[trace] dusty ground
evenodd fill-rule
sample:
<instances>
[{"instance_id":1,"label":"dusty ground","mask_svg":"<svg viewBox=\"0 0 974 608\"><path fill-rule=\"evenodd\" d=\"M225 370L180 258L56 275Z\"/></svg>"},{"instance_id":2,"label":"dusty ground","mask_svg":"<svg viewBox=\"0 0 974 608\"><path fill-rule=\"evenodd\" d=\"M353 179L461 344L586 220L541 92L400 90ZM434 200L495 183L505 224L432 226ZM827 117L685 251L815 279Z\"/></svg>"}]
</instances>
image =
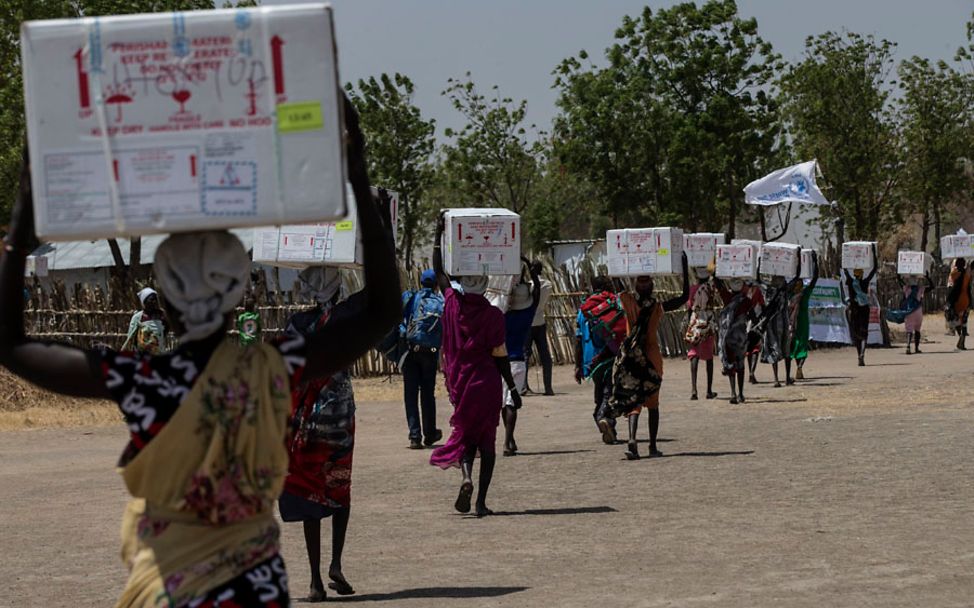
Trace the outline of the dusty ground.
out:
<instances>
[{"instance_id":1,"label":"dusty ground","mask_svg":"<svg viewBox=\"0 0 974 608\"><path fill-rule=\"evenodd\" d=\"M906 358L899 350L870 350L867 368L857 368L851 349L814 352L807 366L808 381L793 388L753 387L746 406L729 406L723 378L718 378L719 400L690 402L686 363L668 360L663 395L663 459L625 462L622 446L601 446L590 417L589 386L575 387L566 368L558 371L555 398L528 397L518 433L523 455L499 461L491 503L499 516L478 521L451 512L459 475L427 466L428 453L405 450L405 425L399 402L364 400L365 393L395 395L395 388L373 381L361 390L352 523L344 570L360 594L350 600L386 606L792 606L971 606L974 602L974 495L971 428L974 421L974 353L954 353L932 323L924 355ZM125 575L117 558L117 525L125 497L113 464L126 439L123 427L112 426L0 432L0 606L111 606ZM285 527L284 547L295 597L304 596L308 581L300 526ZM766 381L771 370L763 366L758 374Z\"/></svg>"}]
</instances>

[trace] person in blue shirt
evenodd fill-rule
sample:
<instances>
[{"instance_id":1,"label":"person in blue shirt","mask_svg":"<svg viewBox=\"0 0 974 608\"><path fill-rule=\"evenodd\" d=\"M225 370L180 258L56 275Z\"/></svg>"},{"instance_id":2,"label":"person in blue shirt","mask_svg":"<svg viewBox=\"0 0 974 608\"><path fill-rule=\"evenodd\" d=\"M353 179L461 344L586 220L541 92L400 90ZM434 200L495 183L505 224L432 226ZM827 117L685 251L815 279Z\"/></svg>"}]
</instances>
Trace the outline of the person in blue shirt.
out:
<instances>
[{"instance_id":1,"label":"person in blue shirt","mask_svg":"<svg viewBox=\"0 0 974 608\"><path fill-rule=\"evenodd\" d=\"M516 389L520 394L525 390L527 377L527 349L532 325L540 299L541 286L540 279L535 268L531 266L531 286L522 281L515 287L510 300L509 311L505 313L506 331L506 345ZM504 456L513 456L519 451L514 437L519 404L515 404L509 392L505 391L505 402L502 413L505 430Z\"/></svg>"},{"instance_id":2,"label":"person in blue shirt","mask_svg":"<svg viewBox=\"0 0 974 608\"><path fill-rule=\"evenodd\" d=\"M435 391L442 336L442 327L439 317L443 309L443 298L436 290L436 277L433 270L425 270L421 276L421 289L404 291L402 295L403 317L403 333L406 339L408 351L401 365L403 379L405 408L411 449L431 447L443 437L442 431L436 427L436 408ZM428 317L427 321L420 321L419 316Z\"/></svg>"},{"instance_id":3,"label":"person in blue shirt","mask_svg":"<svg viewBox=\"0 0 974 608\"><path fill-rule=\"evenodd\" d=\"M603 437L603 442L610 445L616 443L615 419L606 412L608 399L611 394L611 383L612 359L603 353L607 346L600 336L591 331L591 325L580 309L576 318L575 370L575 380L580 385L584 379L591 379L593 383L593 397L594 403L593 418ZM613 287L610 278L603 276L597 276L592 279L592 294L596 295L611 291Z\"/></svg>"}]
</instances>

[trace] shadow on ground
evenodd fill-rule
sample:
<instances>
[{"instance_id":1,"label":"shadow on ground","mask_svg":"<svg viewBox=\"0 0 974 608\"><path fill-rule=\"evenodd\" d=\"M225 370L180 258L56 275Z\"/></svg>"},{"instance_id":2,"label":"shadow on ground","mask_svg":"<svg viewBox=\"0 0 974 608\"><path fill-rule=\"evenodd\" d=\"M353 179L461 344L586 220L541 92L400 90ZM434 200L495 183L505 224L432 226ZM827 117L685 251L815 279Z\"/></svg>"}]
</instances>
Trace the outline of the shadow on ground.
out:
<instances>
[{"instance_id":1,"label":"shadow on ground","mask_svg":"<svg viewBox=\"0 0 974 608\"><path fill-rule=\"evenodd\" d=\"M433 587L408 589L387 593L379 593L340 597L339 602L378 602L413 599L446 599L485 598L500 597L529 590L529 587Z\"/></svg>"},{"instance_id":2,"label":"shadow on ground","mask_svg":"<svg viewBox=\"0 0 974 608\"><path fill-rule=\"evenodd\" d=\"M493 516L510 516L533 515L541 516L552 515L567 515L590 514L614 513L618 510L608 506L595 506L593 507L572 507L560 508L538 509L529 509L521 511L498 511L494 512Z\"/></svg>"},{"instance_id":3,"label":"shadow on ground","mask_svg":"<svg viewBox=\"0 0 974 608\"><path fill-rule=\"evenodd\" d=\"M519 451L515 454L518 456L541 456L560 455L564 455L584 453L592 452L595 450L587 449L579 449L577 450L563 450L541 451L532 452L530 451Z\"/></svg>"},{"instance_id":4,"label":"shadow on ground","mask_svg":"<svg viewBox=\"0 0 974 608\"><path fill-rule=\"evenodd\" d=\"M747 450L743 451L715 451L711 452L699 451L693 451L673 453L664 455L664 458L671 457L710 457L733 456L741 456L754 454L754 450Z\"/></svg>"}]
</instances>

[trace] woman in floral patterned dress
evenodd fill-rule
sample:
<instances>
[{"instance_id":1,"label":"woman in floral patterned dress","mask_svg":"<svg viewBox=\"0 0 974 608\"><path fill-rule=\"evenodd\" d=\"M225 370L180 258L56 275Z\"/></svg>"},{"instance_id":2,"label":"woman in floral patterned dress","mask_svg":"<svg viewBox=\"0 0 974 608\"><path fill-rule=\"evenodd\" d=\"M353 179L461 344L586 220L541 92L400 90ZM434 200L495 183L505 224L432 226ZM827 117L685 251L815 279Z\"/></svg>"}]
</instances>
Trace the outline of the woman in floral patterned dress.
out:
<instances>
[{"instance_id":1,"label":"woman in floral patterned dress","mask_svg":"<svg viewBox=\"0 0 974 608\"><path fill-rule=\"evenodd\" d=\"M644 408L649 411L650 457L660 457L664 454L656 447L660 420L659 407L659 390L663 374L663 362L658 335L658 329L664 313L677 310L687 302L689 291L689 280L687 260L684 252L682 261L683 269L683 289L681 294L665 301L656 299L654 279L650 276L641 276L634 279L634 292L622 292L620 296L629 328L629 333L618 354L613 365L612 394L610 405L616 416L627 416L629 431L626 456L628 460L639 460L636 437L639 416Z\"/></svg>"},{"instance_id":2,"label":"woman in floral patterned dress","mask_svg":"<svg viewBox=\"0 0 974 608\"><path fill-rule=\"evenodd\" d=\"M348 323L328 325L310 335L288 334L277 345L259 344L243 349L226 335L233 310L241 300L250 267L249 257L237 238L225 231L171 235L156 251L155 274L181 345L173 352L156 356L101 349L86 350L65 344L30 339L24 333L22 296L25 257L36 243L26 150L13 218L0 261L0 362L14 373L46 389L72 396L115 399L130 429L130 440L120 460L121 474L132 497L122 521L122 557L130 571L128 581L116 607L281 607L290 605L286 575L279 551L279 529L271 511L283 485L289 461L285 441L291 404L290 386L341 371L380 339L399 320L399 284L387 221L371 201L363 151L364 143L354 110L346 100L345 114L349 138L349 174L358 204L358 220L364 241L365 304Z\"/></svg>"}]
</instances>

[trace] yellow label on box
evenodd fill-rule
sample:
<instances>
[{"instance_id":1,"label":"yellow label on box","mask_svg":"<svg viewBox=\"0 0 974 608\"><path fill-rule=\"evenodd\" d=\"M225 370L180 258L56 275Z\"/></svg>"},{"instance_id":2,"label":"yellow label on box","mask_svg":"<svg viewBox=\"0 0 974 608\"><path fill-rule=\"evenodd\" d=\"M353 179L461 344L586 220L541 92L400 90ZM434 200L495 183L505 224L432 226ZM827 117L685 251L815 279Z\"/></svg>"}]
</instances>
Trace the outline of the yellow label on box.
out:
<instances>
[{"instance_id":1,"label":"yellow label on box","mask_svg":"<svg viewBox=\"0 0 974 608\"><path fill-rule=\"evenodd\" d=\"M279 132L286 133L320 129L323 128L323 117L320 101L306 101L281 104L277 106L277 120Z\"/></svg>"},{"instance_id":2,"label":"yellow label on box","mask_svg":"<svg viewBox=\"0 0 974 608\"><path fill-rule=\"evenodd\" d=\"M354 221L343 221L336 223L336 231L342 232L349 231L353 230L354 226Z\"/></svg>"},{"instance_id":3,"label":"yellow label on box","mask_svg":"<svg viewBox=\"0 0 974 608\"><path fill-rule=\"evenodd\" d=\"M658 255L668 255L669 251L667 248L662 248L658 249Z\"/></svg>"}]
</instances>

